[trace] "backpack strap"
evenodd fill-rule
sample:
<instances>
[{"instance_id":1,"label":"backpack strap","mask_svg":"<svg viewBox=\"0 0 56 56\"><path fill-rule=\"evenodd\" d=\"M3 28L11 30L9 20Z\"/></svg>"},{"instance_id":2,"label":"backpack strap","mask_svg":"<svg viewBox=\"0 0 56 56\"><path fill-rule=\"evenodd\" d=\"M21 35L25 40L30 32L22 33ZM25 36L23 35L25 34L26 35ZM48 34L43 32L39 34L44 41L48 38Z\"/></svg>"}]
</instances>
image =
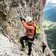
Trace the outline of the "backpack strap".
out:
<instances>
[{"instance_id":1,"label":"backpack strap","mask_svg":"<svg viewBox=\"0 0 56 56\"><path fill-rule=\"evenodd\" d=\"M36 32L36 28L35 26L34 35L35 37Z\"/></svg>"}]
</instances>

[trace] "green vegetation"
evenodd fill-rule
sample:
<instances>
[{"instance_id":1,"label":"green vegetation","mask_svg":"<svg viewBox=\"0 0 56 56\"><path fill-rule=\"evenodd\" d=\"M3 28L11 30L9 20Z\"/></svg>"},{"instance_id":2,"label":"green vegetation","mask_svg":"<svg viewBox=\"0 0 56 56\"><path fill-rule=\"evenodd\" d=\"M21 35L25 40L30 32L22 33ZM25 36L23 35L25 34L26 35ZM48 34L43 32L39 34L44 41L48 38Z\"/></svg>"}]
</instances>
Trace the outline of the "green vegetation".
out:
<instances>
[{"instance_id":1,"label":"green vegetation","mask_svg":"<svg viewBox=\"0 0 56 56\"><path fill-rule=\"evenodd\" d=\"M49 21L45 21L44 23L43 21L43 27L47 36L47 41L49 46L52 51L53 48L53 52L55 55L56 56L56 49L55 51L56 47L56 26L55 25L56 23L51 22L53 23L48 22L50 23L47 22Z\"/></svg>"}]
</instances>

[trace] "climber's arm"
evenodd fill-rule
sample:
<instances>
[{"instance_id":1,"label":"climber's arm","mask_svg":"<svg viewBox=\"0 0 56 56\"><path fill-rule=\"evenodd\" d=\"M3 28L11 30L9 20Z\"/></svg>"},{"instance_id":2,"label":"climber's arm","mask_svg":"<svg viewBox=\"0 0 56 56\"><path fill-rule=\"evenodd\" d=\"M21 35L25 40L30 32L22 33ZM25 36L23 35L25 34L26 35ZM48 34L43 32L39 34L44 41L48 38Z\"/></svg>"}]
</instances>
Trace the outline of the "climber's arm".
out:
<instances>
[{"instance_id":1,"label":"climber's arm","mask_svg":"<svg viewBox=\"0 0 56 56\"><path fill-rule=\"evenodd\" d=\"M26 22L23 20L22 22L23 26L27 29L33 29L35 27L31 26L28 26Z\"/></svg>"}]
</instances>

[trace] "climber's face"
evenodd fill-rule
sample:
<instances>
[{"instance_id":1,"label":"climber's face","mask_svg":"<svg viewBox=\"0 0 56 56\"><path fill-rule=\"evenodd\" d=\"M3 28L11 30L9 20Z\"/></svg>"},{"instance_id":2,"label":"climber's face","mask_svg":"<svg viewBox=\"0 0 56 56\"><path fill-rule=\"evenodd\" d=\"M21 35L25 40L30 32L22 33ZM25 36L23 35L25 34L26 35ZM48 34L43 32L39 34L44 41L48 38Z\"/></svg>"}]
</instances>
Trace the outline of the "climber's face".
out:
<instances>
[{"instance_id":1,"label":"climber's face","mask_svg":"<svg viewBox=\"0 0 56 56\"><path fill-rule=\"evenodd\" d=\"M32 25L32 21L30 21L26 24L31 25Z\"/></svg>"}]
</instances>

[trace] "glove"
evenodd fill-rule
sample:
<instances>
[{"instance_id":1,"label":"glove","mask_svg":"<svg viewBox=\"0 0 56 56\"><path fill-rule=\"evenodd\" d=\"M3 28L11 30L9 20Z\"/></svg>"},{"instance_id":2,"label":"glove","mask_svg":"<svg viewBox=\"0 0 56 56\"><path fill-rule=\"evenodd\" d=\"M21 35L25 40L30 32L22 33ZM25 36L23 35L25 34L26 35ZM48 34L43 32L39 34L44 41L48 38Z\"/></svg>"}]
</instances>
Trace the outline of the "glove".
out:
<instances>
[{"instance_id":1,"label":"glove","mask_svg":"<svg viewBox=\"0 0 56 56\"><path fill-rule=\"evenodd\" d=\"M20 18L21 22L23 19L25 22L25 19L21 17Z\"/></svg>"},{"instance_id":2,"label":"glove","mask_svg":"<svg viewBox=\"0 0 56 56\"><path fill-rule=\"evenodd\" d=\"M21 22L23 19L21 16L20 18Z\"/></svg>"}]
</instances>

